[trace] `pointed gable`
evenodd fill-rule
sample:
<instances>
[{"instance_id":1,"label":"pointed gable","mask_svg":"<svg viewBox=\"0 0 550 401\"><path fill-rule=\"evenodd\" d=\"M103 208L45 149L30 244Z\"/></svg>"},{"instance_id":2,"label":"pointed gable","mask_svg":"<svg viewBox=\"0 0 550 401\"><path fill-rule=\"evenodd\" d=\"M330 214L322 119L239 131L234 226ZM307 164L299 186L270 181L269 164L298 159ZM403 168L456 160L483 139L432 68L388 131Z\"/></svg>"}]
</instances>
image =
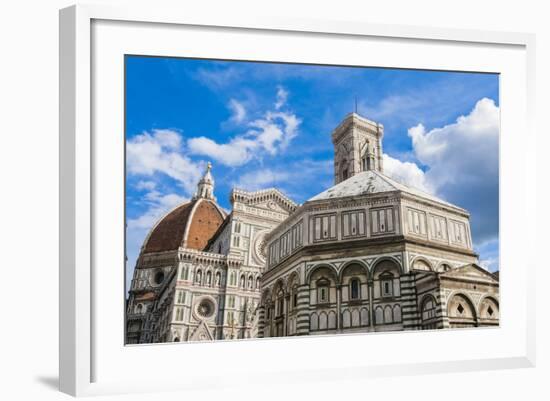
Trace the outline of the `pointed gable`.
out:
<instances>
[{"instance_id":1,"label":"pointed gable","mask_svg":"<svg viewBox=\"0 0 550 401\"><path fill-rule=\"evenodd\" d=\"M458 279L468 279L480 281L484 281L492 283L498 284L498 281L492 273L484 269L475 263L471 263L448 271L440 275L441 278Z\"/></svg>"},{"instance_id":2,"label":"pointed gable","mask_svg":"<svg viewBox=\"0 0 550 401\"><path fill-rule=\"evenodd\" d=\"M273 188L251 192L238 189L233 189L231 193L231 203L239 202L257 208L278 212L290 214L297 208L297 204L277 189Z\"/></svg>"},{"instance_id":3,"label":"pointed gable","mask_svg":"<svg viewBox=\"0 0 550 401\"><path fill-rule=\"evenodd\" d=\"M209 341L214 340L214 337L210 329L206 323L205 321L202 321L192 334L189 339L189 341Z\"/></svg>"}]
</instances>

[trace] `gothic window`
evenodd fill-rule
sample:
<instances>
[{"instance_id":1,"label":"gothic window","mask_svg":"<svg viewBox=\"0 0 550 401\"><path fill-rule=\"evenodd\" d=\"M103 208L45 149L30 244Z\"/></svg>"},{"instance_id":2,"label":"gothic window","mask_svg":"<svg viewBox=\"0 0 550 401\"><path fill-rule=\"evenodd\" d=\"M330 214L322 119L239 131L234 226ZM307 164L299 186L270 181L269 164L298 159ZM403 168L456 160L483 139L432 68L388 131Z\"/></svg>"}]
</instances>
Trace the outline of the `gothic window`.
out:
<instances>
[{"instance_id":1,"label":"gothic window","mask_svg":"<svg viewBox=\"0 0 550 401\"><path fill-rule=\"evenodd\" d=\"M217 272L215 278L216 276L215 280L215 284L216 286L220 286L221 284L221 276L220 272Z\"/></svg>"},{"instance_id":2,"label":"gothic window","mask_svg":"<svg viewBox=\"0 0 550 401\"><path fill-rule=\"evenodd\" d=\"M143 306L142 304L138 304L136 308L136 312L137 314L141 314L143 310Z\"/></svg>"},{"instance_id":3,"label":"gothic window","mask_svg":"<svg viewBox=\"0 0 550 401\"><path fill-rule=\"evenodd\" d=\"M360 297L360 281L357 279L352 279L350 282L350 299L355 300L359 299Z\"/></svg>"},{"instance_id":4,"label":"gothic window","mask_svg":"<svg viewBox=\"0 0 550 401\"><path fill-rule=\"evenodd\" d=\"M248 288L251 289L253 288L253 277L251 274L248 279Z\"/></svg>"},{"instance_id":5,"label":"gothic window","mask_svg":"<svg viewBox=\"0 0 550 401\"><path fill-rule=\"evenodd\" d=\"M212 282L212 275L211 271L208 271L206 275L206 285L210 286Z\"/></svg>"},{"instance_id":6,"label":"gothic window","mask_svg":"<svg viewBox=\"0 0 550 401\"><path fill-rule=\"evenodd\" d=\"M245 287L245 283L246 279L244 273L242 276L241 274L240 283L240 287L244 289Z\"/></svg>"},{"instance_id":7,"label":"gothic window","mask_svg":"<svg viewBox=\"0 0 550 401\"><path fill-rule=\"evenodd\" d=\"M202 271L199 269L196 274L196 278L195 282L200 285L202 281Z\"/></svg>"},{"instance_id":8,"label":"gothic window","mask_svg":"<svg viewBox=\"0 0 550 401\"><path fill-rule=\"evenodd\" d=\"M385 272L380 275L380 280L381 290L380 292L382 297L392 297L393 295L393 276L390 272Z\"/></svg>"},{"instance_id":9,"label":"gothic window","mask_svg":"<svg viewBox=\"0 0 550 401\"><path fill-rule=\"evenodd\" d=\"M235 226L234 232L236 233L240 233L241 231L241 223L236 221Z\"/></svg>"},{"instance_id":10,"label":"gothic window","mask_svg":"<svg viewBox=\"0 0 550 401\"><path fill-rule=\"evenodd\" d=\"M233 244L235 247L239 247L240 245L240 238L236 236L235 236L233 240Z\"/></svg>"},{"instance_id":11,"label":"gothic window","mask_svg":"<svg viewBox=\"0 0 550 401\"><path fill-rule=\"evenodd\" d=\"M185 303L186 293L187 292L179 290L178 293L177 303L181 304Z\"/></svg>"}]
</instances>

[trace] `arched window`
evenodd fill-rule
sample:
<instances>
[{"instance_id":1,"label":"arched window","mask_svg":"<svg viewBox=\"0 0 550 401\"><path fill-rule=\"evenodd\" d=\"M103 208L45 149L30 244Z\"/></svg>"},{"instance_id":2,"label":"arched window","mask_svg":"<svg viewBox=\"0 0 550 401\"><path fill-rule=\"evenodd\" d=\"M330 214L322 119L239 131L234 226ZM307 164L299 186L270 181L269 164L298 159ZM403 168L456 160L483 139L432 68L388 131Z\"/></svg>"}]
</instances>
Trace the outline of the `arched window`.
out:
<instances>
[{"instance_id":1,"label":"arched window","mask_svg":"<svg viewBox=\"0 0 550 401\"><path fill-rule=\"evenodd\" d=\"M260 287L260 279L258 276L256 279L256 289L259 289Z\"/></svg>"},{"instance_id":2,"label":"arched window","mask_svg":"<svg viewBox=\"0 0 550 401\"><path fill-rule=\"evenodd\" d=\"M215 279L215 284L216 286L220 286L221 284L221 276L220 272L216 272Z\"/></svg>"},{"instance_id":3,"label":"arched window","mask_svg":"<svg viewBox=\"0 0 550 401\"><path fill-rule=\"evenodd\" d=\"M282 316L284 313L284 295L283 291L281 291L278 293L277 304L277 316Z\"/></svg>"},{"instance_id":4,"label":"arched window","mask_svg":"<svg viewBox=\"0 0 550 401\"><path fill-rule=\"evenodd\" d=\"M199 269L196 274L195 281L196 283L200 285L202 281L202 271Z\"/></svg>"},{"instance_id":5,"label":"arched window","mask_svg":"<svg viewBox=\"0 0 550 401\"><path fill-rule=\"evenodd\" d=\"M211 271L208 271L206 275L206 285L210 286L212 283L212 275Z\"/></svg>"},{"instance_id":6,"label":"arched window","mask_svg":"<svg viewBox=\"0 0 550 401\"><path fill-rule=\"evenodd\" d=\"M143 311L143 306L142 304L138 304L136 307L136 312L137 314L141 314Z\"/></svg>"},{"instance_id":7,"label":"arched window","mask_svg":"<svg viewBox=\"0 0 550 401\"><path fill-rule=\"evenodd\" d=\"M253 277L251 274L248 279L248 288L251 289L253 288Z\"/></svg>"},{"instance_id":8,"label":"arched window","mask_svg":"<svg viewBox=\"0 0 550 401\"><path fill-rule=\"evenodd\" d=\"M355 279L350 280L350 299L355 300L359 299L360 297L360 282L359 280L354 278Z\"/></svg>"},{"instance_id":9,"label":"arched window","mask_svg":"<svg viewBox=\"0 0 550 401\"><path fill-rule=\"evenodd\" d=\"M317 282L317 303L328 303L329 301L329 285L329 281L325 279L322 279Z\"/></svg>"},{"instance_id":10,"label":"arched window","mask_svg":"<svg viewBox=\"0 0 550 401\"><path fill-rule=\"evenodd\" d=\"M380 284L381 288L380 292L382 297L392 297L393 295L393 276L390 272L385 272L380 275Z\"/></svg>"},{"instance_id":11,"label":"arched window","mask_svg":"<svg viewBox=\"0 0 550 401\"><path fill-rule=\"evenodd\" d=\"M241 274L240 282L240 286L241 288L245 288L245 283L246 279L244 273L242 276Z\"/></svg>"}]
</instances>

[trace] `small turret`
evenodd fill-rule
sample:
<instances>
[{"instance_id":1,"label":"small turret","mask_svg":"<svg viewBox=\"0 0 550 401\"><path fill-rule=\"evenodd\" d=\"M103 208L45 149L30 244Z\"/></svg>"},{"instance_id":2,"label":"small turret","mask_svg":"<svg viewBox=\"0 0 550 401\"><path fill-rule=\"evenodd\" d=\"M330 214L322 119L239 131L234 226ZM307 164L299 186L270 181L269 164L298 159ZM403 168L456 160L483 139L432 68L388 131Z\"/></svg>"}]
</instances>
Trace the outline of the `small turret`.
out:
<instances>
[{"instance_id":1,"label":"small turret","mask_svg":"<svg viewBox=\"0 0 550 401\"><path fill-rule=\"evenodd\" d=\"M211 200L216 201L214 194L214 180L211 174L212 163L208 162L207 164L207 168L203 176L199 182L197 187L197 191L194 197L194 199L202 198Z\"/></svg>"}]
</instances>

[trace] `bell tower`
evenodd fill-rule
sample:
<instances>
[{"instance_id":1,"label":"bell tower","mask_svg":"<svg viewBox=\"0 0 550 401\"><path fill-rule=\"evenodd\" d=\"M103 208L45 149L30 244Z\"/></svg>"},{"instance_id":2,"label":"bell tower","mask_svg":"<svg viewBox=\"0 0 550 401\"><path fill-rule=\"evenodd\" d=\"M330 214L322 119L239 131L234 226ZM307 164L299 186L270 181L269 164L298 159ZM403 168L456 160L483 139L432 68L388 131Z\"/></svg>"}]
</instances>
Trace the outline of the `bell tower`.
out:
<instances>
[{"instance_id":1,"label":"bell tower","mask_svg":"<svg viewBox=\"0 0 550 401\"><path fill-rule=\"evenodd\" d=\"M362 171L375 170L383 173L383 153L382 149L383 125L369 120L355 113L349 113L332 133L332 140L334 147L334 169L335 185Z\"/></svg>"}]
</instances>

